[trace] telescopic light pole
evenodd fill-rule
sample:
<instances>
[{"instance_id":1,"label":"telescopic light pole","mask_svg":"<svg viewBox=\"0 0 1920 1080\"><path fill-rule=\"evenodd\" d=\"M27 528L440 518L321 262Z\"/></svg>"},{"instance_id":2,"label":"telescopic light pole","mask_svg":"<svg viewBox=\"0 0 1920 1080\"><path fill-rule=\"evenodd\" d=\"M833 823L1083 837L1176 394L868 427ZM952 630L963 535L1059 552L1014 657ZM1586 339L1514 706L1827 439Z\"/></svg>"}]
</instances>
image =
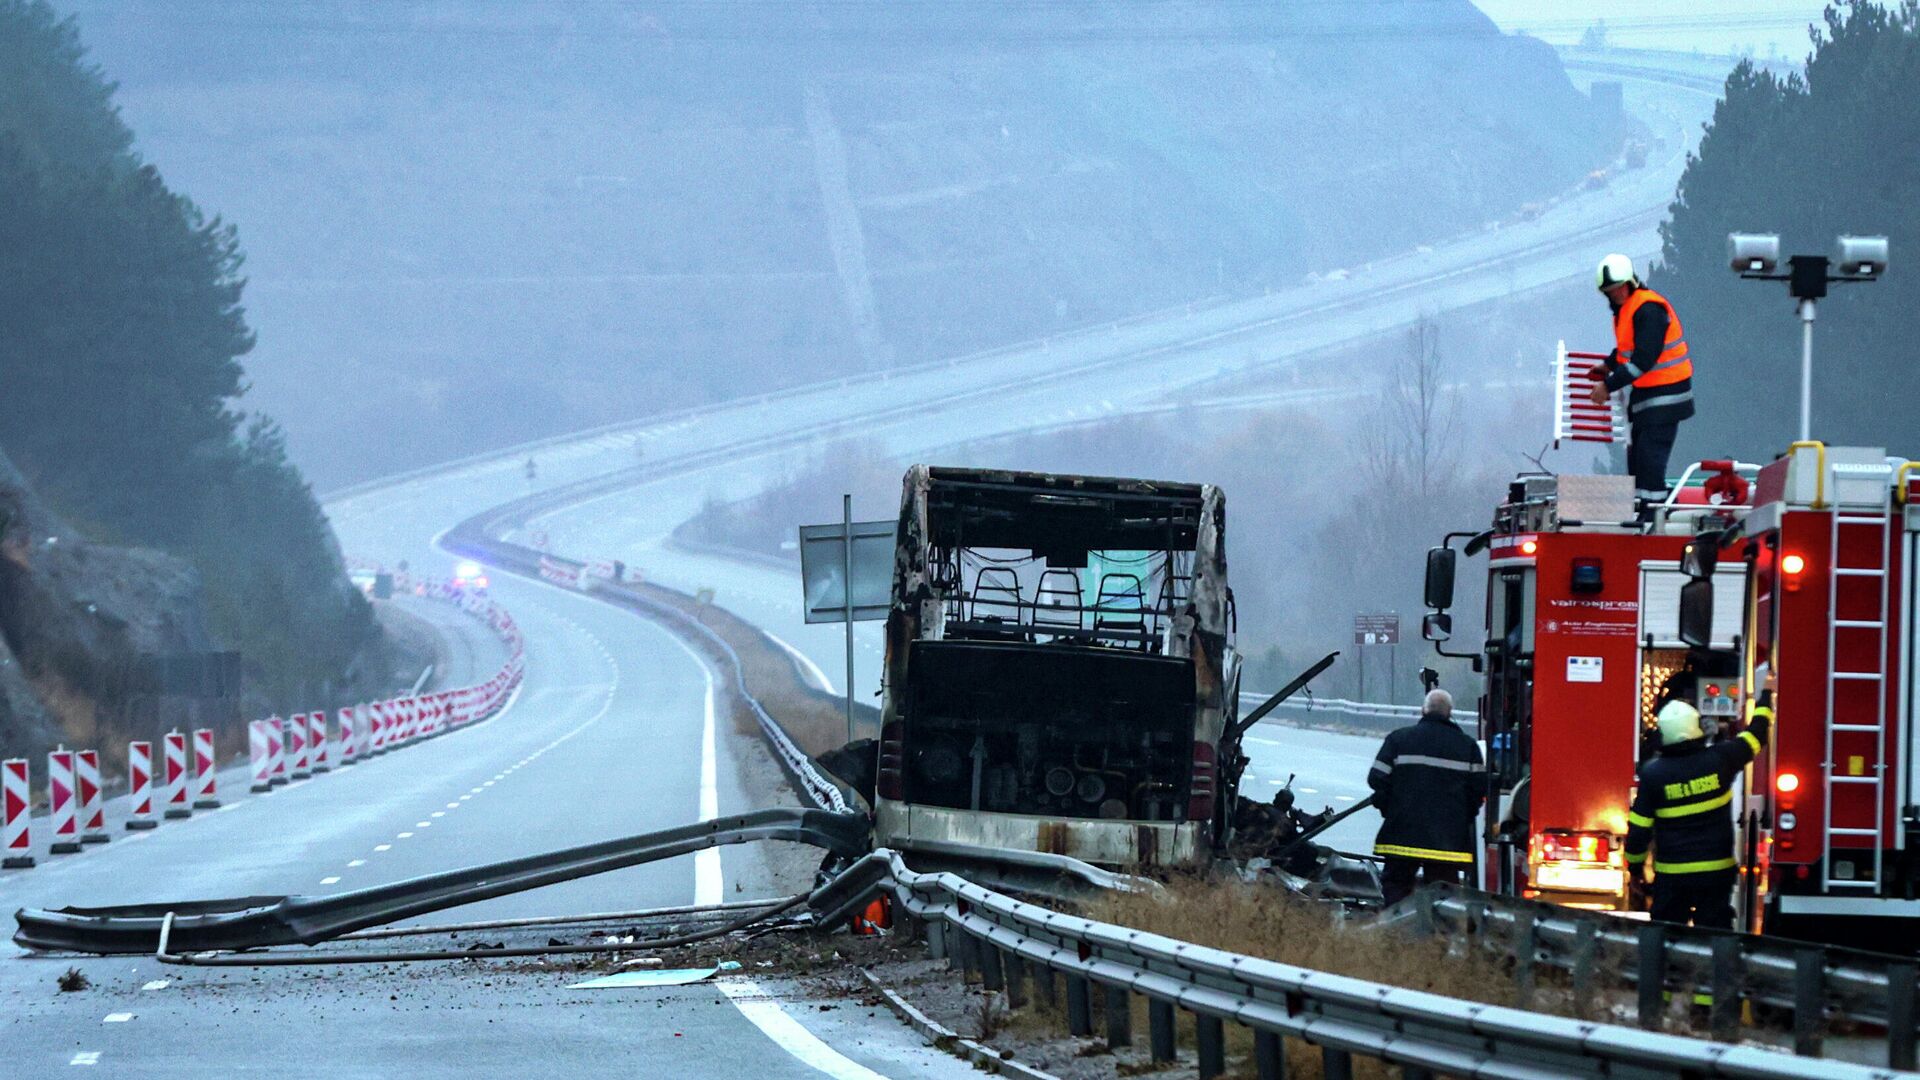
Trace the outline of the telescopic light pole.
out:
<instances>
[{"instance_id":1,"label":"telescopic light pole","mask_svg":"<svg viewBox=\"0 0 1920 1080\"><path fill-rule=\"evenodd\" d=\"M1837 238L1834 256L1796 255L1787 258L1788 272L1776 272L1780 262L1778 234L1732 233L1728 238L1730 269L1746 280L1787 281L1789 292L1797 301L1797 309L1802 325L1802 345L1798 440L1811 440L1811 408L1814 325L1817 301L1825 297L1831 284L1877 280L1885 272L1888 262L1888 244L1886 236L1861 237L1844 235ZM1837 263L1838 273L1830 272Z\"/></svg>"}]
</instances>

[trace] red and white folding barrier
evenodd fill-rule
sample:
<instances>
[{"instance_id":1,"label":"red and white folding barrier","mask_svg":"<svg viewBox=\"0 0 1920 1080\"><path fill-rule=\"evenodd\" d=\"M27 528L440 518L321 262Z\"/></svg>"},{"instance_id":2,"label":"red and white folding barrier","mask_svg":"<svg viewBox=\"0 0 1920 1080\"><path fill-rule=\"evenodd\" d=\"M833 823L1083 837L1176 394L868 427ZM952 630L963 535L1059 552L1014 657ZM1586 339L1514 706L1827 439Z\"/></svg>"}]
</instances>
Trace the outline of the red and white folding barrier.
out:
<instances>
[{"instance_id":1,"label":"red and white folding barrier","mask_svg":"<svg viewBox=\"0 0 1920 1080\"><path fill-rule=\"evenodd\" d=\"M328 760L327 720L325 711L316 711L309 714L308 738L307 738L312 772L318 774L330 771Z\"/></svg>"},{"instance_id":2,"label":"red and white folding barrier","mask_svg":"<svg viewBox=\"0 0 1920 1080\"><path fill-rule=\"evenodd\" d=\"M82 843L106 843L110 838L105 828L99 757L97 750L76 751L76 793L79 804L79 815Z\"/></svg>"},{"instance_id":3,"label":"red and white folding barrier","mask_svg":"<svg viewBox=\"0 0 1920 1080\"><path fill-rule=\"evenodd\" d=\"M262 793L270 790L272 777L272 758L269 747L268 721L254 720L249 723L249 758L251 777L250 792Z\"/></svg>"},{"instance_id":4,"label":"red and white folding barrier","mask_svg":"<svg viewBox=\"0 0 1920 1080\"><path fill-rule=\"evenodd\" d=\"M369 733L370 742L369 747L370 757L386 753L387 732L387 702L375 702L368 707Z\"/></svg>"},{"instance_id":5,"label":"red and white folding barrier","mask_svg":"<svg viewBox=\"0 0 1920 1080\"><path fill-rule=\"evenodd\" d=\"M264 721L266 727L270 762L269 782L273 787L287 784L286 770L287 766L284 737L284 721L276 715Z\"/></svg>"},{"instance_id":6,"label":"red and white folding barrier","mask_svg":"<svg viewBox=\"0 0 1920 1080\"><path fill-rule=\"evenodd\" d=\"M53 841L49 848L51 854L75 853L81 850L75 793L75 756L72 751L58 749L48 754L50 824Z\"/></svg>"},{"instance_id":7,"label":"red and white folding barrier","mask_svg":"<svg viewBox=\"0 0 1920 1080\"><path fill-rule=\"evenodd\" d=\"M1620 395L1610 395L1598 405L1591 400L1590 393L1595 383L1604 379L1606 354L1567 351L1564 341L1558 343L1554 365L1554 421L1553 440L1556 448L1561 440L1607 443L1626 441L1625 407Z\"/></svg>"},{"instance_id":8,"label":"red and white folding barrier","mask_svg":"<svg viewBox=\"0 0 1920 1080\"><path fill-rule=\"evenodd\" d=\"M218 809L221 805L217 793L217 761L214 732L210 729L202 728L192 731L192 744L194 792L192 805L193 809Z\"/></svg>"},{"instance_id":9,"label":"red and white folding barrier","mask_svg":"<svg viewBox=\"0 0 1920 1080\"><path fill-rule=\"evenodd\" d=\"M130 790L129 817L125 824L127 830L144 830L156 827L153 799L152 745L150 741L137 740L129 742L128 757L129 786Z\"/></svg>"},{"instance_id":10,"label":"red and white folding barrier","mask_svg":"<svg viewBox=\"0 0 1920 1080\"><path fill-rule=\"evenodd\" d=\"M401 729L401 739L402 745L409 744L416 738L418 730L418 700L414 698L402 699L399 705L402 718Z\"/></svg>"},{"instance_id":11,"label":"red and white folding barrier","mask_svg":"<svg viewBox=\"0 0 1920 1080\"><path fill-rule=\"evenodd\" d=\"M25 759L8 759L0 763L0 854L0 869L19 869L32 867L35 863L31 845L30 820L30 762Z\"/></svg>"},{"instance_id":12,"label":"red and white folding barrier","mask_svg":"<svg viewBox=\"0 0 1920 1080\"><path fill-rule=\"evenodd\" d=\"M191 817L191 810L187 763L187 735L177 730L164 734L163 791L163 816L167 819L179 819Z\"/></svg>"},{"instance_id":13,"label":"red and white folding barrier","mask_svg":"<svg viewBox=\"0 0 1920 1080\"><path fill-rule=\"evenodd\" d=\"M290 779L306 779L311 776L309 754L307 746L309 719L308 714L294 714L288 721L285 735L287 750L291 768Z\"/></svg>"}]
</instances>

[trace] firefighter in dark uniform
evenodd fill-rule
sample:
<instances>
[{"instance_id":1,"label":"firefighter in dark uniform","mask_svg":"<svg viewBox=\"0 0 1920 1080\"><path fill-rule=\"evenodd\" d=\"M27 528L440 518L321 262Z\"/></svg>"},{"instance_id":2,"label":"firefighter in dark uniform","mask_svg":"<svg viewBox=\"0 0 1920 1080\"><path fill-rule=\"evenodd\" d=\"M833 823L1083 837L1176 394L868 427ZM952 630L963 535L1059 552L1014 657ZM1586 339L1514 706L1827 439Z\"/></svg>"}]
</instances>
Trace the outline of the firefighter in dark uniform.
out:
<instances>
[{"instance_id":1,"label":"firefighter in dark uniform","mask_svg":"<svg viewBox=\"0 0 1920 1080\"><path fill-rule=\"evenodd\" d=\"M1427 694L1421 719L1386 736L1367 777L1383 819L1373 850L1383 858L1382 886L1384 902L1390 905L1412 893L1418 879L1456 882L1474 863L1474 821L1484 799L1485 770L1479 745L1452 721L1453 698L1445 690L1433 689Z\"/></svg>"},{"instance_id":2,"label":"firefighter in dark uniform","mask_svg":"<svg viewBox=\"0 0 1920 1080\"><path fill-rule=\"evenodd\" d=\"M1655 920L1730 930L1735 919L1731 899L1738 875L1733 822L1729 808L1739 776L1767 743L1773 717L1770 688L1761 691L1745 730L1735 737L1708 746L1697 711L1689 702L1670 700L1657 714L1663 748L1638 769L1638 790L1629 814L1625 858L1636 881L1644 869L1650 841L1654 850L1651 916Z\"/></svg>"}]
</instances>

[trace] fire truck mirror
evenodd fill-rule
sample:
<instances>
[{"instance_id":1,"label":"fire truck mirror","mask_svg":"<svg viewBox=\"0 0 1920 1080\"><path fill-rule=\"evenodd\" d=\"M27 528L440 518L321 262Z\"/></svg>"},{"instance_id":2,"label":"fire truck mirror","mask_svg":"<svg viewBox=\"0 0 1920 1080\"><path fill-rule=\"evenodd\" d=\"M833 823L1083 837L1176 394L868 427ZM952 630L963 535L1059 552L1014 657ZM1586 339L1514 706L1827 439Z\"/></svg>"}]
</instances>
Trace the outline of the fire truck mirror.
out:
<instances>
[{"instance_id":1,"label":"fire truck mirror","mask_svg":"<svg viewBox=\"0 0 1920 1080\"><path fill-rule=\"evenodd\" d=\"M1695 538L1686 545L1681 558L1681 570L1691 579L1698 581L1712 578L1717 566L1718 552L1718 545L1714 540L1705 538Z\"/></svg>"},{"instance_id":2,"label":"fire truck mirror","mask_svg":"<svg viewBox=\"0 0 1920 1080\"><path fill-rule=\"evenodd\" d=\"M1422 635L1426 641L1443 642L1451 639L1451 615L1446 612L1430 612L1422 619Z\"/></svg>"},{"instance_id":3,"label":"fire truck mirror","mask_svg":"<svg viewBox=\"0 0 1920 1080\"><path fill-rule=\"evenodd\" d=\"M1431 547L1427 554L1424 594L1426 606L1436 611L1443 611L1451 606L1453 601L1455 576L1456 552L1448 546ZM1428 634L1428 640L1445 640Z\"/></svg>"},{"instance_id":4,"label":"fire truck mirror","mask_svg":"<svg viewBox=\"0 0 1920 1080\"><path fill-rule=\"evenodd\" d=\"M1706 648L1710 646L1713 622L1713 584L1710 578L1697 578L1682 585L1679 598L1679 619L1678 636L1685 645L1695 648Z\"/></svg>"}]
</instances>

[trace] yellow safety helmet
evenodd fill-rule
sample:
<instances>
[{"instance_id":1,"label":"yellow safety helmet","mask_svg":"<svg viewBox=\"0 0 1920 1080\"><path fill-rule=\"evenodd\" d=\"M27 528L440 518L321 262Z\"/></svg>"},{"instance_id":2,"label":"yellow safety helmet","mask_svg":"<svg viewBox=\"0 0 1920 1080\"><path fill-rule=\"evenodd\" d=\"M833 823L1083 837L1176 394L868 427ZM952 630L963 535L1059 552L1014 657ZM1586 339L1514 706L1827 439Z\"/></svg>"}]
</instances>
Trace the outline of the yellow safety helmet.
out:
<instances>
[{"instance_id":1,"label":"yellow safety helmet","mask_svg":"<svg viewBox=\"0 0 1920 1080\"><path fill-rule=\"evenodd\" d=\"M1657 718L1663 745L1670 746L1679 743L1702 738L1704 734L1701 724L1701 716L1696 708L1684 701L1673 700L1660 709Z\"/></svg>"},{"instance_id":2,"label":"yellow safety helmet","mask_svg":"<svg viewBox=\"0 0 1920 1080\"><path fill-rule=\"evenodd\" d=\"M1600 261L1596 271L1596 288L1603 291L1611 286L1626 283L1637 283L1638 279L1631 258L1625 254L1614 253L1606 256Z\"/></svg>"}]
</instances>

